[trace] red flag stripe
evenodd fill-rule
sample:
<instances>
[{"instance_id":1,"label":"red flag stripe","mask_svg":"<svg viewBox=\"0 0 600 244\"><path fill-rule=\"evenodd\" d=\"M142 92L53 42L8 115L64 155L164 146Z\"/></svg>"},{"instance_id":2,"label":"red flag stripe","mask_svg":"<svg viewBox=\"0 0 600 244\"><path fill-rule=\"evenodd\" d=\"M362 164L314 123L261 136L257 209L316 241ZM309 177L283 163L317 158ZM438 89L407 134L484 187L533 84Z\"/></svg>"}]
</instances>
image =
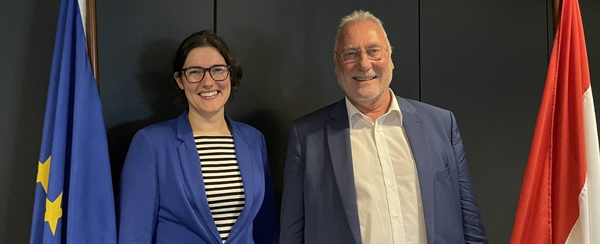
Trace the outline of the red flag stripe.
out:
<instances>
[{"instance_id":1,"label":"red flag stripe","mask_svg":"<svg viewBox=\"0 0 600 244\"><path fill-rule=\"evenodd\" d=\"M583 95L590 85L589 73L581 20L577 0L564 0L562 9L561 18L555 38L544 90L524 179L512 236L511 243L565 243L579 216L579 196L586 180L586 152L583 103Z\"/></svg>"}]
</instances>

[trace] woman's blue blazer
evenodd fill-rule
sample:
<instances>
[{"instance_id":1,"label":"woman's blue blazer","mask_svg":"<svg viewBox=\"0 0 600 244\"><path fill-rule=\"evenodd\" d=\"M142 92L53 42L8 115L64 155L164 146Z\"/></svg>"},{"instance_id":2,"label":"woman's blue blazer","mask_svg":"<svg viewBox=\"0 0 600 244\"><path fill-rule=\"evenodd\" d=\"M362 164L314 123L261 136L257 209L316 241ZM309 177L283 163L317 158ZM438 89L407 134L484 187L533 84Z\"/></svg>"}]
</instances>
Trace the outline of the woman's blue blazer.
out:
<instances>
[{"instance_id":1,"label":"woman's blue blazer","mask_svg":"<svg viewBox=\"0 0 600 244\"><path fill-rule=\"evenodd\" d=\"M185 111L178 118L149 126L137 132L132 141L124 164L121 176L119 214L119 243L222 243L207 202L199 158L187 114ZM246 124L227 119L233 135L235 149L246 197L244 208L231 230L226 243L272 243L277 241L278 230L273 190L264 136L256 129Z\"/></svg>"}]
</instances>

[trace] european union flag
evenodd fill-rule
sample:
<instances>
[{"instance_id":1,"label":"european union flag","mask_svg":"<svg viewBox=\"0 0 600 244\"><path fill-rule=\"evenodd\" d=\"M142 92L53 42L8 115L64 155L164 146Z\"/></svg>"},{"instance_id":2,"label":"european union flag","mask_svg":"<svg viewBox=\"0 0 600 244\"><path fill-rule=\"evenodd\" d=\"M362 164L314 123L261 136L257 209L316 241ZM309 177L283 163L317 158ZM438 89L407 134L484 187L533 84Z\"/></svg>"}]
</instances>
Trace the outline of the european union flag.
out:
<instances>
[{"instance_id":1,"label":"european union flag","mask_svg":"<svg viewBox=\"0 0 600 244\"><path fill-rule=\"evenodd\" d=\"M38 169L30 243L116 243L116 226L114 200L106 135L99 96L86 48L86 40L77 0L63 0L61 4L52 63Z\"/></svg>"}]
</instances>

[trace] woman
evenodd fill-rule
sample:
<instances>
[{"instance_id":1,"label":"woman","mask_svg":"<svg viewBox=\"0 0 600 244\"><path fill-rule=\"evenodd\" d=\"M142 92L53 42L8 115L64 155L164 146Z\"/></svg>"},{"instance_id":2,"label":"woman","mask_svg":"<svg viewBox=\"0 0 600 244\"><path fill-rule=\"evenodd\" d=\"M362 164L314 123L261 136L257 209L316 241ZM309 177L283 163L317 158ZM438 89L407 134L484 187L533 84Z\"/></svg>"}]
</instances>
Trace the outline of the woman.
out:
<instances>
[{"instance_id":1,"label":"woman","mask_svg":"<svg viewBox=\"0 0 600 244\"><path fill-rule=\"evenodd\" d=\"M277 241L276 219L271 177L264 138L261 132L250 126L230 119L223 110L233 90L238 87L243 72L236 59L231 56L227 45L211 31L201 31L186 38L180 45L173 62L174 78L189 108L178 118L149 126L137 132L132 141L126 158L121 177L119 242L164 243L269 243Z\"/></svg>"}]
</instances>

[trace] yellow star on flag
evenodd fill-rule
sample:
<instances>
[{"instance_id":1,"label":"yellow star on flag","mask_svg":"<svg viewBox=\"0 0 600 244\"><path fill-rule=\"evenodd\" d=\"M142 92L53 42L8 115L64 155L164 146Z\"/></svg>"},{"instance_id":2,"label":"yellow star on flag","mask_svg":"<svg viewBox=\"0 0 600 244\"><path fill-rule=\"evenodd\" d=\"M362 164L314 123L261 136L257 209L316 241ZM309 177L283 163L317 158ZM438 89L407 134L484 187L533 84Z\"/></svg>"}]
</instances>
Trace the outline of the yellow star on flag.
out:
<instances>
[{"instance_id":1,"label":"yellow star on flag","mask_svg":"<svg viewBox=\"0 0 600 244\"><path fill-rule=\"evenodd\" d=\"M61 206L62 200L62 191L59 196L53 201L50 201L47 197L46 200L46 210L44 218L44 222L48 222L52 232L52 235L55 235L58 219L62 217L62 210Z\"/></svg>"},{"instance_id":2,"label":"yellow star on flag","mask_svg":"<svg viewBox=\"0 0 600 244\"><path fill-rule=\"evenodd\" d=\"M49 177L51 160L51 156L47 158L47 159L44 163L38 162L38 170L37 179L36 183L40 182L45 192L48 193L48 181Z\"/></svg>"}]
</instances>

